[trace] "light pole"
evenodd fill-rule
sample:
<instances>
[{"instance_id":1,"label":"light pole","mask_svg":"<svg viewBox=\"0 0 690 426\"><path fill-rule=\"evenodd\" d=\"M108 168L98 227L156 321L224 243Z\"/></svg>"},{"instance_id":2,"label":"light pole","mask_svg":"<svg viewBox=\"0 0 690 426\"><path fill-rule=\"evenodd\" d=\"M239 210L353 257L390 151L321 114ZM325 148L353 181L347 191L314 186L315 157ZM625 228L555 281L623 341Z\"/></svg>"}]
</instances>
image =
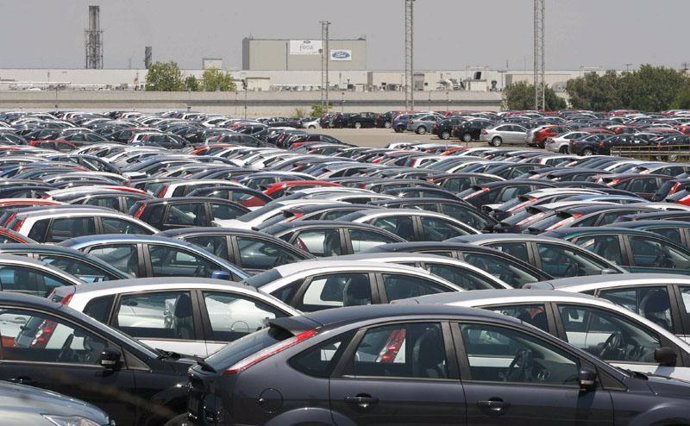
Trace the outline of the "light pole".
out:
<instances>
[{"instance_id":1,"label":"light pole","mask_svg":"<svg viewBox=\"0 0 690 426\"><path fill-rule=\"evenodd\" d=\"M246 73L242 73L240 74L244 92L244 119L247 119L247 95L248 89Z\"/></svg>"},{"instance_id":2,"label":"light pole","mask_svg":"<svg viewBox=\"0 0 690 426\"><path fill-rule=\"evenodd\" d=\"M345 113L344 112L344 105L345 99L344 101L345 91L341 91L341 114Z\"/></svg>"}]
</instances>

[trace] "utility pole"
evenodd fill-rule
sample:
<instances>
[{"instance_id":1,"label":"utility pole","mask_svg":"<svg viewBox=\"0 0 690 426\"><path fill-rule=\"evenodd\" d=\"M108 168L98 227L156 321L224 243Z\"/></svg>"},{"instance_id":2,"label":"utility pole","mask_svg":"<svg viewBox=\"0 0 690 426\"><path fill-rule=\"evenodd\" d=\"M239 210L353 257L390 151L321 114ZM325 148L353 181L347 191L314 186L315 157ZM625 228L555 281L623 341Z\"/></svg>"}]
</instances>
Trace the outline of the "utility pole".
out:
<instances>
[{"instance_id":1,"label":"utility pole","mask_svg":"<svg viewBox=\"0 0 690 426\"><path fill-rule=\"evenodd\" d=\"M414 0L405 0L405 13L404 17L405 25L405 80L404 84L405 98L405 110L414 110L414 27Z\"/></svg>"},{"instance_id":2,"label":"utility pole","mask_svg":"<svg viewBox=\"0 0 690 426\"><path fill-rule=\"evenodd\" d=\"M321 105L323 111L327 111L329 104L329 96L328 92L329 82L329 58L330 54L329 49L329 27L331 23L328 21L320 21L321 25L321 36L322 40L321 59Z\"/></svg>"},{"instance_id":3,"label":"utility pole","mask_svg":"<svg viewBox=\"0 0 690 426\"><path fill-rule=\"evenodd\" d=\"M534 76L535 98L535 110L545 110L545 47L545 0L534 0Z\"/></svg>"}]
</instances>

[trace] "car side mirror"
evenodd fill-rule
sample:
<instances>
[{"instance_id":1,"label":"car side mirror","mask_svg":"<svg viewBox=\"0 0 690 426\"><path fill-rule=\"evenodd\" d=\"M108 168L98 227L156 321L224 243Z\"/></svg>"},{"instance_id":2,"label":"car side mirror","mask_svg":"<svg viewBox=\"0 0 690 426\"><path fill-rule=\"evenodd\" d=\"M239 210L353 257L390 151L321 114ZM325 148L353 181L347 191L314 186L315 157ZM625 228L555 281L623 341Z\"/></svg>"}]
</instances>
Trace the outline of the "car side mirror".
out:
<instances>
[{"instance_id":1,"label":"car side mirror","mask_svg":"<svg viewBox=\"0 0 690 426\"><path fill-rule=\"evenodd\" d=\"M107 369L114 370L118 369L120 365L121 353L118 349L112 348L105 348L100 355L100 365Z\"/></svg>"},{"instance_id":2,"label":"car side mirror","mask_svg":"<svg viewBox=\"0 0 690 426\"><path fill-rule=\"evenodd\" d=\"M654 357L655 361L659 363L660 366L665 367L672 367L676 366L677 359L677 355L674 350L668 347L662 347L656 349L654 353Z\"/></svg>"},{"instance_id":3,"label":"car side mirror","mask_svg":"<svg viewBox=\"0 0 690 426\"><path fill-rule=\"evenodd\" d=\"M601 274L604 275L613 274L617 274L620 272L610 268L605 268L601 270Z\"/></svg>"},{"instance_id":4,"label":"car side mirror","mask_svg":"<svg viewBox=\"0 0 690 426\"><path fill-rule=\"evenodd\" d=\"M227 271L215 270L217 271L212 271L211 276L212 279L225 280L231 280L231 274Z\"/></svg>"},{"instance_id":5,"label":"car side mirror","mask_svg":"<svg viewBox=\"0 0 690 426\"><path fill-rule=\"evenodd\" d=\"M581 392L587 392L592 391L596 389L596 384L597 374L593 370L586 368L582 368L578 374L578 382Z\"/></svg>"}]
</instances>

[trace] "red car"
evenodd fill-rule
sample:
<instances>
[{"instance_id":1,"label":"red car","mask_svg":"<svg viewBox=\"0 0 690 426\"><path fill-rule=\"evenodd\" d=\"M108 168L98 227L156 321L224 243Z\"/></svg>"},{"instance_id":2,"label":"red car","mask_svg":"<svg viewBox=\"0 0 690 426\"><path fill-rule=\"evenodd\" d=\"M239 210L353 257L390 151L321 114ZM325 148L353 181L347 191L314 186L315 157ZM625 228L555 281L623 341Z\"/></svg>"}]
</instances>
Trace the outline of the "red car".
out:
<instances>
[{"instance_id":1,"label":"red car","mask_svg":"<svg viewBox=\"0 0 690 426\"><path fill-rule=\"evenodd\" d=\"M533 142L536 145L541 148L544 148L546 139L550 137L554 137L569 131L571 130L566 127L557 125L546 127L536 132L535 131Z\"/></svg>"}]
</instances>

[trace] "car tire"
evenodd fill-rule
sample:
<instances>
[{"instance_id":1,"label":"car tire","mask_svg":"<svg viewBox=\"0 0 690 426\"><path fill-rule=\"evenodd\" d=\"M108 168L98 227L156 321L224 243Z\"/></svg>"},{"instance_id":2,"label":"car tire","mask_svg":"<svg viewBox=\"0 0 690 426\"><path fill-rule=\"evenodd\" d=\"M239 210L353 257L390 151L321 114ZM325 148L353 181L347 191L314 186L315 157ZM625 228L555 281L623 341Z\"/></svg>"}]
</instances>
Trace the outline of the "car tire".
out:
<instances>
[{"instance_id":1,"label":"car tire","mask_svg":"<svg viewBox=\"0 0 690 426\"><path fill-rule=\"evenodd\" d=\"M470 142L472 141L472 137L470 133L464 133L461 138L463 142Z\"/></svg>"},{"instance_id":2,"label":"car tire","mask_svg":"<svg viewBox=\"0 0 690 426\"><path fill-rule=\"evenodd\" d=\"M563 146L559 149L559 153L564 154L569 154L569 150L568 146Z\"/></svg>"},{"instance_id":3,"label":"car tire","mask_svg":"<svg viewBox=\"0 0 690 426\"><path fill-rule=\"evenodd\" d=\"M398 126L394 129L396 133L401 133L405 131L405 127L403 126Z\"/></svg>"},{"instance_id":4,"label":"car tire","mask_svg":"<svg viewBox=\"0 0 690 426\"><path fill-rule=\"evenodd\" d=\"M594 151L590 148L586 148L582 150L582 156L590 156L594 155Z\"/></svg>"},{"instance_id":5,"label":"car tire","mask_svg":"<svg viewBox=\"0 0 690 426\"><path fill-rule=\"evenodd\" d=\"M502 140L500 137L496 136L497 137L492 138L490 142L490 145L496 147L498 147L502 145Z\"/></svg>"},{"instance_id":6,"label":"car tire","mask_svg":"<svg viewBox=\"0 0 690 426\"><path fill-rule=\"evenodd\" d=\"M448 131L442 131L439 136L441 140L449 140L450 138L450 132Z\"/></svg>"},{"instance_id":7,"label":"car tire","mask_svg":"<svg viewBox=\"0 0 690 426\"><path fill-rule=\"evenodd\" d=\"M426 134L426 128L423 126L419 126L415 131L417 134L422 135Z\"/></svg>"},{"instance_id":8,"label":"car tire","mask_svg":"<svg viewBox=\"0 0 690 426\"><path fill-rule=\"evenodd\" d=\"M308 129L316 129L316 127L317 126L312 125L308 126Z\"/></svg>"},{"instance_id":9,"label":"car tire","mask_svg":"<svg viewBox=\"0 0 690 426\"><path fill-rule=\"evenodd\" d=\"M355 122L354 124L354 128L356 129L360 129L362 126L363 125L359 122Z\"/></svg>"},{"instance_id":10,"label":"car tire","mask_svg":"<svg viewBox=\"0 0 690 426\"><path fill-rule=\"evenodd\" d=\"M387 128L391 128L392 125L391 122L386 121L386 123L385 121L383 127L389 129Z\"/></svg>"}]
</instances>

